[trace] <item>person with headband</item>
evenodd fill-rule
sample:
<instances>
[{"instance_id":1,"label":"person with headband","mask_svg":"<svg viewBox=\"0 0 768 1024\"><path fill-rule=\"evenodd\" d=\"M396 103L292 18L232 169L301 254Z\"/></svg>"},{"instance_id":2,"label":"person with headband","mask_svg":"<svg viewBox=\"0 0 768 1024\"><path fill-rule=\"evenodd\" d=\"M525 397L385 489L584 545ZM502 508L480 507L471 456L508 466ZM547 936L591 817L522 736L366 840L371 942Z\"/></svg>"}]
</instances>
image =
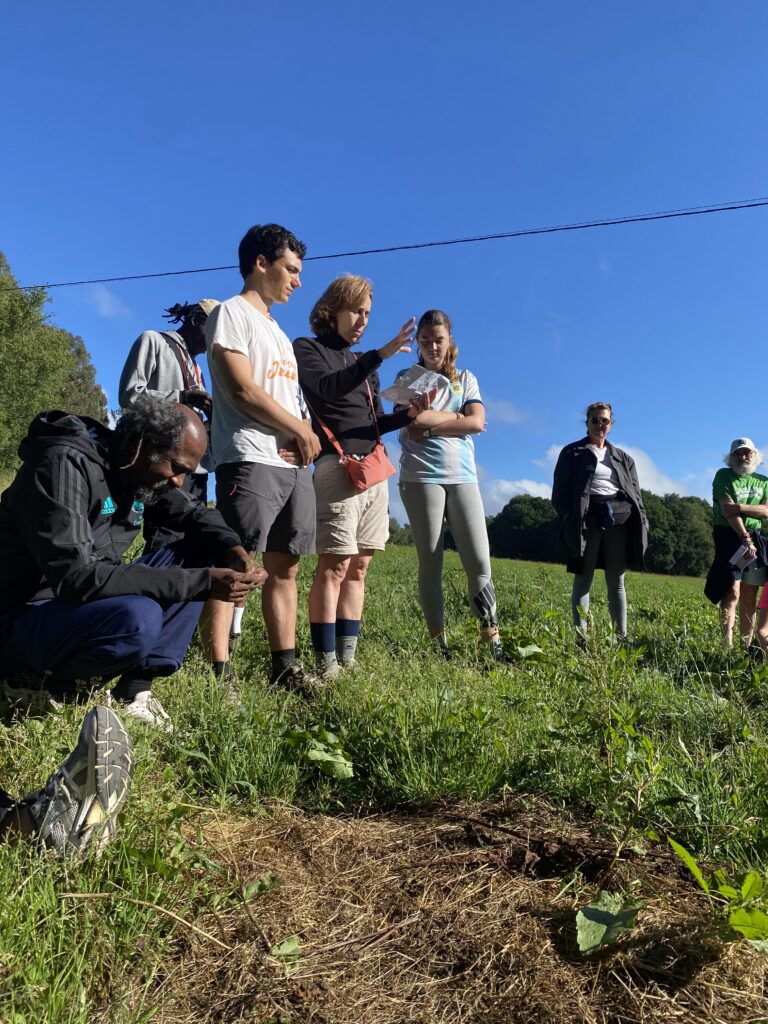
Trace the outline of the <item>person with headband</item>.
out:
<instances>
[{"instance_id":1,"label":"person with headband","mask_svg":"<svg viewBox=\"0 0 768 1024\"><path fill-rule=\"evenodd\" d=\"M589 609L589 596L595 568L604 568L610 616L618 639L625 640L627 635L627 608L624 575L627 567L642 569L647 546L648 524L634 461L628 453L608 442L607 436L613 425L612 407L608 402L594 402L586 410L587 436L562 448L555 468L552 501L559 518L559 542L567 558L566 567L574 576L572 591L572 613L575 626L583 639L587 626L585 616Z\"/></svg>"},{"instance_id":2,"label":"person with headband","mask_svg":"<svg viewBox=\"0 0 768 1024\"><path fill-rule=\"evenodd\" d=\"M418 556L418 584L421 607L436 651L447 659L451 658L446 639L442 579L444 527L447 523L457 547L466 576L471 611L480 622L481 638L495 662L507 663L500 637L495 590L491 575L490 552L483 506L477 480L472 436L485 430L484 407L476 378L470 371L456 369L458 349L453 339L450 317L441 310L428 310L419 320L416 337L419 351L419 365L440 376L431 409L420 413L416 422L401 431L400 493L408 516ZM399 374L396 383L413 374L413 369Z\"/></svg>"}]
</instances>

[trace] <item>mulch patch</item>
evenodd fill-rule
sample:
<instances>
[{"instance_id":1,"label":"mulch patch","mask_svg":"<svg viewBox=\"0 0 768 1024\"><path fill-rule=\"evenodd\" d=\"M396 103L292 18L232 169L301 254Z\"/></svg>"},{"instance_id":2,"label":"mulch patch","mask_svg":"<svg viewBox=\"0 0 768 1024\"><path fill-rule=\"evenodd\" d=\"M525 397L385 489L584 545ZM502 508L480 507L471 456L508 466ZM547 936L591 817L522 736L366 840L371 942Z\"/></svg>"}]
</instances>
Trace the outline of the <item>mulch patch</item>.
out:
<instances>
[{"instance_id":1,"label":"mulch patch","mask_svg":"<svg viewBox=\"0 0 768 1024\"><path fill-rule=\"evenodd\" d=\"M591 824L574 820L539 799L481 804L448 803L424 813L345 817L308 814L286 805L269 804L262 815L242 820L215 814L197 826L232 880L245 888L269 873L281 881L264 892L229 903L224 911L202 913L191 928L176 933L151 999L159 1024L258 1022L332 1024L464 1024L610 1024L672 1022L747 1024L768 1019L768 958L746 943L725 943L717 937L708 903L670 852L658 845L643 856L629 853L612 868L613 847ZM617 944L586 958L579 953L575 937L575 911L596 896L599 887L632 892L644 903L635 929ZM299 943L295 954L272 955L275 948L294 935Z\"/></svg>"}]
</instances>

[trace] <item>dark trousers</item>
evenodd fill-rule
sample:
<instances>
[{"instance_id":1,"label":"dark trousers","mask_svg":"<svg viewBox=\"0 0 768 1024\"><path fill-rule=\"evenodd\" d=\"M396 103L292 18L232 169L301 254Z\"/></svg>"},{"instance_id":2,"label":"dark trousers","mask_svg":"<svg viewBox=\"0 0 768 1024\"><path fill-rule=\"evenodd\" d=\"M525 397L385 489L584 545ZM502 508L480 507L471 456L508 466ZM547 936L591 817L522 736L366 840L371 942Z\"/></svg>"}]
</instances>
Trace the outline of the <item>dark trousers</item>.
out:
<instances>
[{"instance_id":1,"label":"dark trousers","mask_svg":"<svg viewBox=\"0 0 768 1024\"><path fill-rule=\"evenodd\" d=\"M115 688L116 696L129 700L138 692L149 689L152 677L173 674L182 663L203 607L202 600L163 606L149 596L127 595L74 605L55 599L33 602L0 616L0 678L25 673L46 674L44 688L56 696L64 696L75 691L77 680L98 678L106 680L119 675L123 677ZM143 556L136 561L160 568L175 565L210 565L214 562L193 556L184 540Z\"/></svg>"}]
</instances>

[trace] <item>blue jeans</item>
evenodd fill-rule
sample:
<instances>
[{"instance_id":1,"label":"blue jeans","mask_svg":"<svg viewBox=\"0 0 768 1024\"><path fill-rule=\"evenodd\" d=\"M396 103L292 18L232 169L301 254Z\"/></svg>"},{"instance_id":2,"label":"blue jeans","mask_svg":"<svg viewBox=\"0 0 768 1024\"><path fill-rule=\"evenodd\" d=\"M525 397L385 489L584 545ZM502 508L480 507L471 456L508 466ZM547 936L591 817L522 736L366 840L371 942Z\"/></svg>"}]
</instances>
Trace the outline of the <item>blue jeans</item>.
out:
<instances>
[{"instance_id":1,"label":"blue jeans","mask_svg":"<svg viewBox=\"0 0 768 1024\"><path fill-rule=\"evenodd\" d=\"M63 696L74 691L78 679L100 678L105 680L128 673L139 680L133 686L127 677L116 687L118 696L127 700L141 690L149 689L152 677L173 674L180 668L202 610L203 601L180 602L164 608L150 596L126 595L75 605L55 599L31 602L0 616L0 678L23 673L46 674L45 688L55 695ZM160 568L175 565L198 566L213 563L192 554L187 543L182 541L140 557L136 561Z\"/></svg>"}]
</instances>

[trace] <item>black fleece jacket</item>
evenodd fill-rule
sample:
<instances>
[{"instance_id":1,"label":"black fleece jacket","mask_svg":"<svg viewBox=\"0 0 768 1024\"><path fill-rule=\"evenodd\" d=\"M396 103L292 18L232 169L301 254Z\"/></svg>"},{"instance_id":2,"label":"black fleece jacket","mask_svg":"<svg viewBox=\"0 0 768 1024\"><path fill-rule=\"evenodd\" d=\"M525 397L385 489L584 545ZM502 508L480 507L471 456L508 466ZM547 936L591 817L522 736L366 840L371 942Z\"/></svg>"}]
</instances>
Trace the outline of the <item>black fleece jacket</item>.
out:
<instances>
[{"instance_id":1,"label":"black fleece jacket","mask_svg":"<svg viewBox=\"0 0 768 1024\"><path fill-rule=\"evenodd\" d=\"M357 356L340 336L334 335L326 338L299 338L294 343L301 387L312 417L313 429L321 442L322 454L332 454L336 451L318 422L318 416L331 431L346 455L366 455L372 452L377 442L377 433L384 434L401 428L410 422L407 411L385 414L379 395L380 385L377 370L382 361L376 350L364 352ZM376 415L374 420L365 380L370 384Z\"/></svg>"},{"instance_id":2,"label":"black fleece jacket","mask_svg":"<svg viewBox=\"0 0 768 1024\"><path fill-rule=\"evenodd\" d=\"M206 598L210 588L210 570L206 568L187 569L179 567L158 568L122 562L124 553L138 533L143 517L143 505L121 481L121 473L110 465L114 433L93 419L55 411L42 413L30 425L29 432L18 450L23 463L11 486L0 496L0 614L29 601L54 597L75 604L122 595L148 595L163 605ZM223 553L240 543L238 536L227 527L220 515L178 488L169 488L153 508L159 521Z\"/></svg>"}]
</instances>

